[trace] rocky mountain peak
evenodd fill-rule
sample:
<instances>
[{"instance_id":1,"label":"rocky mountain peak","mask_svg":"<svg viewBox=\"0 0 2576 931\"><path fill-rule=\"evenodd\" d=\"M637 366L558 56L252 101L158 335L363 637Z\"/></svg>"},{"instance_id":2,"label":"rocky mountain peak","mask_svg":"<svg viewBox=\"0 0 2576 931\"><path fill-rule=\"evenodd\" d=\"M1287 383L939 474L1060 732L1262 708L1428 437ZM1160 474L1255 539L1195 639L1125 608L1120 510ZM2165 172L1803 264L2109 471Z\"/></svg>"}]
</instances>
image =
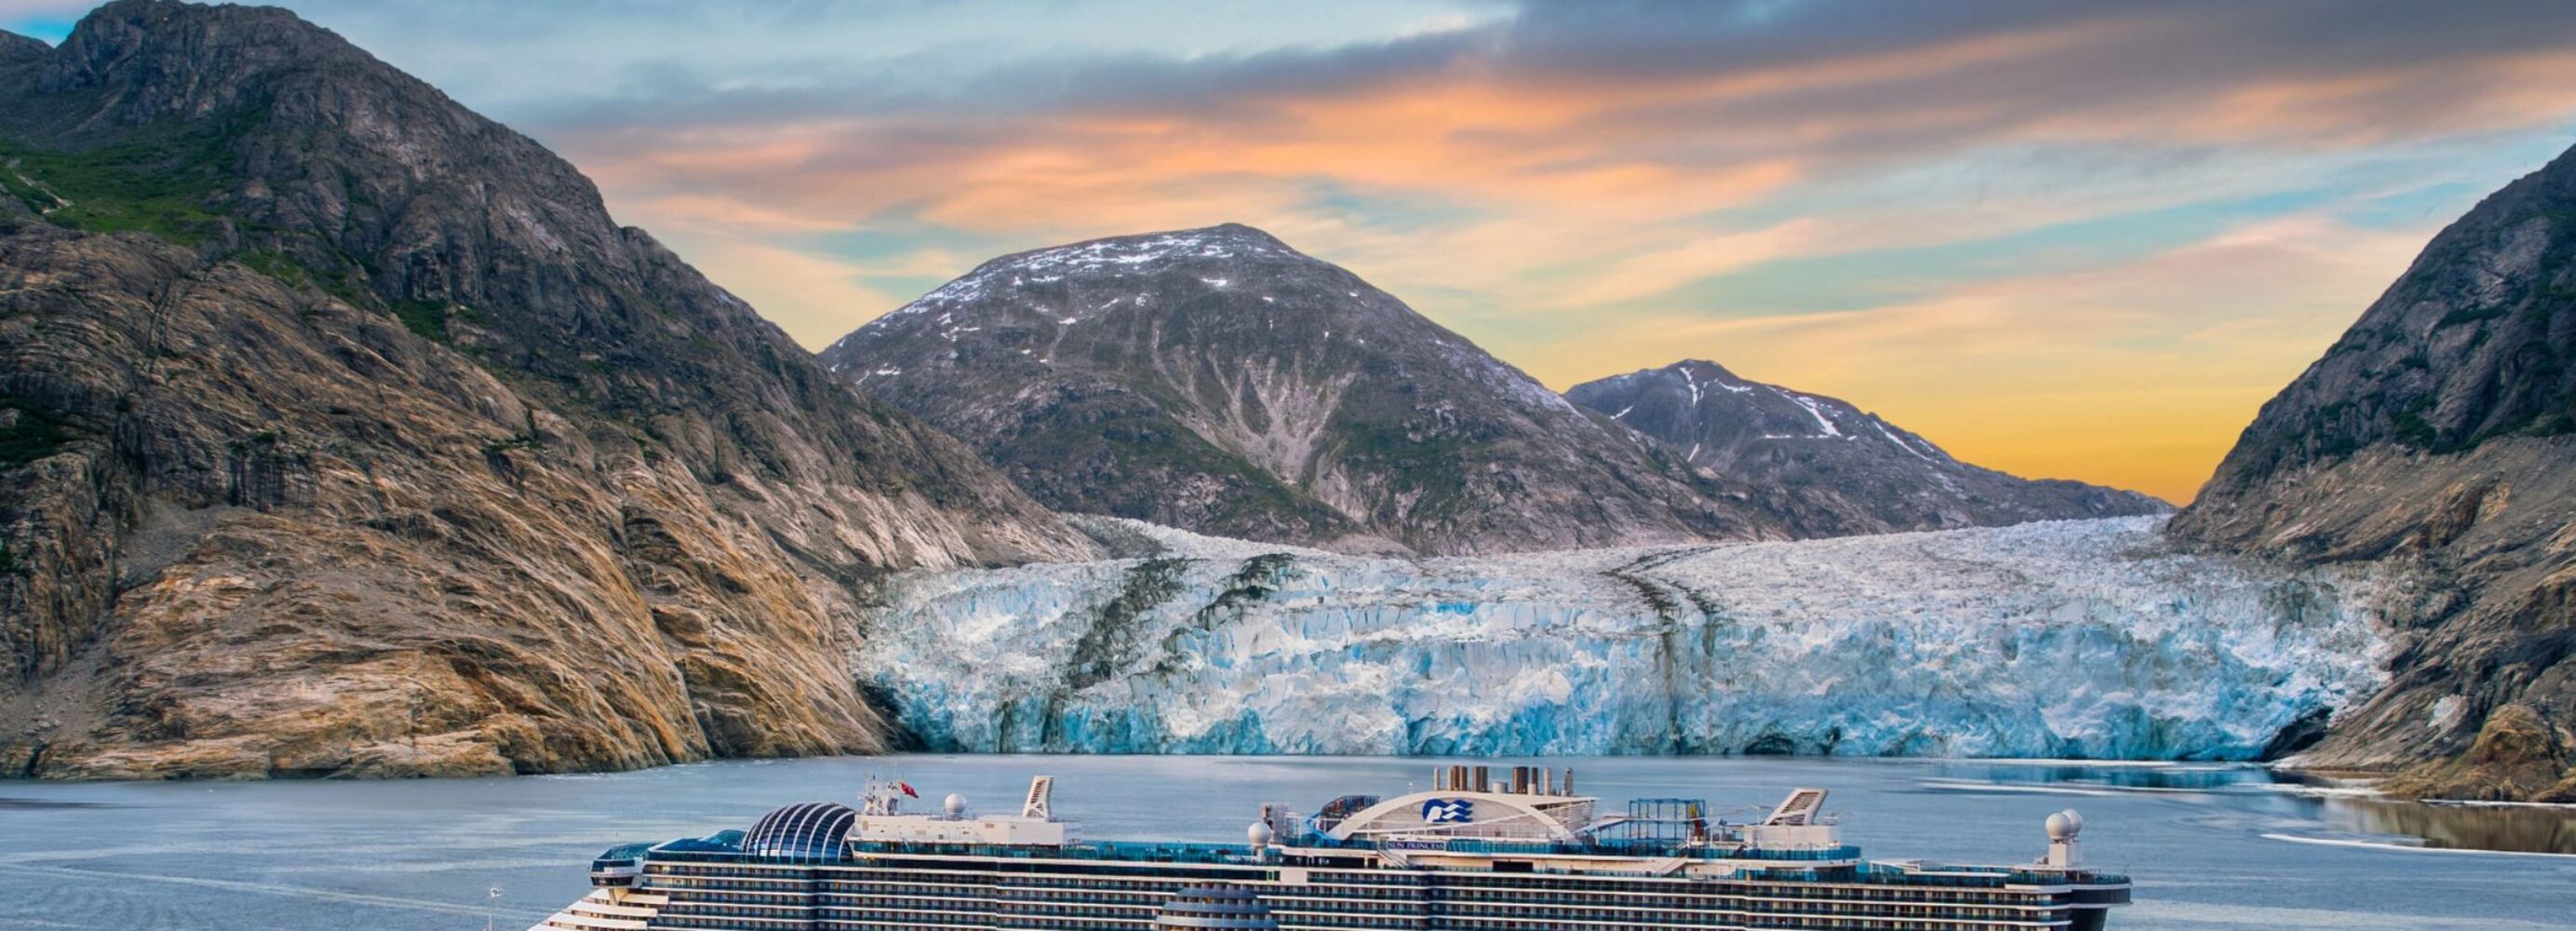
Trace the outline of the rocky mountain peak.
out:
<instances>
[{"instance_id":1,"label":"rocky mountain peak","mask_svg":"<svg viewBox=\"0 0 2576 931\"><path fill-rule=\"evenodd\" d=\"M1085 548L1081 538L966 458L942 454L946 441L912 421L857 400L784 334L639 230L618 226L588 178L533 140L463 108L439 91L282 9L125 0L95 9L20 87L0 83L0 139L54 153L60 185L99 175L70 164L86 151L107 152L167 195L132 203L122 188L45 190L79 204L52 217L88 229L144 228L210 256L248 256L260 269L398 318L414 332L513 376L538 401L615 422L643 448L677 447L708 478L751 476L819 489L843 483L1015 513L1004 539L949 538L935 547L895 534L852 558L881 565L1001 561Z\"/></svg>"},{"instance_id":2,"label":"rocky mountain peak","mask_svg":"<svg viewBox=\"0 0 2576 931\"><path fill-rule=\"evenodd\" d=\"M2391 662L2392 683L2365 706L2342 713L2309 758L2320 765L2364 768L2424 763L2393 789L2455 797L2531 800L2537 768L2566 780L2553 797L2576 795L2576 771L2565 758L2507 762L2480 756L2481 734L2576 733L2576 660L2568 633L2576 623L2576 439L2576 221L2576 149L2494 192L2434 237L2415 260L2330 348L2261 409L2193 503L2167 527L2177 539L2296 562L2354 564L2406 578L2417 598L2390 608L2407 645Z\"/></svg>"},{"instance_id":3,"label":"rocky mountain peak","mask_svg":"<svg viewBox=\"0 0 2576 931\"><path fill-rule=\"evenodd\" d=\"M1842 400L1740 378L1719 364L1704 360L1687 360L1656 369L1650 369L1576 386L1566 394L1575 403L1610 415L1614 420L1669 443L1685 443L1691 447L1686 455L1694 464L1721 469L1757 441L1812 440L1885 446L1891 452L1941 467L1958 464L1940 448Z\"/></svg>"},{"instance_id":4,"label":"rocky mountain peak","mask_svg":"<svg viewBox=\"0 0 2576 931\"><path fill-rule=\"evenodd\" d=\"M1690 464L1757 487L1783 488L1777 504L1801 535L1815 536L2160 513L2169 507L2142 494L2062 481L2033 482L1963 463L1930 441L1839 399L1742 378L1716 362L1693 359L1577 385L1566 393L1571 401L1655 440Z\"/></svg>"},{"instance_id":5,"label":"rocky mountain peak","mask_svg":"<svg viewBox=\"0 0 2576 931\"><path fill-rule=\"evenodd\" d=\"M1717 362L1703 359L1686 359L1675 363L1667 368L1683 371L1692 377L1702 381L1737 383L1743 382L1733 372Z\"/></svg>"},{"instance_id":6,"label":"rocky mountain peak","mask_svg":"<svg viewBox=\"0 0 2576 931\"><path fill-rule=\"evenodd\" d=\"M1065 510L1139 518L1205 532L1271 540L1438 552L1477 552L1758 533L1756 526L1695 488L1698 481L1624 432L1584 415L1544 386L1348 271L1243 225L1228 225L1084 241L997 258L854 332L821 353L827 365L872 396L920 414L979 448L1046 504Z\"/></svg>"},{"instance_id":7,"label":"rocky mountain peak","mask_svg":"<svg viewBox=\"0 0 2576 931\"><path fill-rule=\"evenodd\" d=\"M144 0L120 0L92 11L33 76L34 92L16 99L0 130L21 143L77 151L124 143L137 161L199 173L186 184L204 216L171 233L217 249L278 251L308 270L387 299L473 306L518 283L497 280L485 259L522 246L545 267L577 261L613 274L642 274L638 253L656 250L646 235L615 225L589 179L534 141L458 105L445 94L284 9ZM518 320L574 311L552 300L530 303ZM421 250L426 241L454 246L444 253Z\"/></svg>"},{"instance_id":8,"label":"rocky mountain peak","mask_svg":"<svg viewBox=\"0 0 2576 931\"><path fill-rule=\"evenodd\" d=\"M127 90L105 116L118 123L133 124L171 117L199 117L245 102L260 102L280 89L273 84L281 75L356 70L398 75L340 37L281 8L232 5L204 5L166 0L118 0L98 7L85 16L37 76L38 88L50 94L109 85ZM404 76L398 79L412 90L428 91L427 85Z\"/></svg>"},{"instance_id":9,"label":"rocky mountain peak","mask_svg":"<svg viewBox=\"0 0 2576 931\"><path fill-rule=\"evenodd\" d=\"M283 10L126 0L93 11L60 48L0 59L0 279L0 459L0 683L0 772L47 775L453 774L627 767L716 756L871 751L885 731L848 676L859 604L895 569L1087 556L1092 545L940 432L855 395L778 330L642 232L615 224L589 180L542 147Z\"/></svg>"},{"instance_id":10,"label":"rocky mountain peak","mask_svg":"<svg viewBox=\"0 0 2576 931\"><path fill-rule=\"evenodd\" d=\"M2211 481L2216 500L2305 468L2328 465L2380 445L2437 453L2463 452L2495 439L2576 434L2576 320L2576 221L2576 149L2492 194L2432 239L2412 264L2321 357L2261 410Z\"/></svg>"},{"instance_id":11,"label":"rocky mountain peak","mask_svg":"<svg viewBox=\"0 0 2576 931\"><path fill-rule=\"evenodd\" d=\"M0 65L15 64L42 60L51 54L52 48L44 42L0 29Z\"/></svg>"},{"instance_id":12,"label":"rocky mountain peak","mask_svg":"<svg viewBox=\"0 0 2576 931\"><path fill-rule=\"evenodd\" d=\"M1206 260L1285 259L1314 261L1265 231L1236 222L1207 227L1108 237L1014 253L984 262L959 280L972 281L1002 273L1043 276L1071 274L1149 275L1167 264Z\"/></svg>"},{"instance_id":13,"label":"rocky mountain peak","mask_svg":"<svg viewBox=\"0 0 2576 931\"><path fill-rule=\"evenodd\" d=\"M1321 277L1341 286L1338 299L1326 288L1285 308L1308 312L1345 313L1401 308L1399 304L1340 268L1305 255L1270 234L1248 225L1228 223L1215 226L1101 238L1014 253L990 260L888 315L893 318L930 314L984 313L1045 312L1067 325L1119 311L1150 308L1155 300L1182 300L1174 309L1183 312L1225 309L1280 310L1281 291L1301 291ZM1165 286L1201 294L1156 294ZM1108 293L1134 285L1135 294ZM1069 299L1092 296L1099 291L1100 301Z\"/></svg>"}]
</instances>

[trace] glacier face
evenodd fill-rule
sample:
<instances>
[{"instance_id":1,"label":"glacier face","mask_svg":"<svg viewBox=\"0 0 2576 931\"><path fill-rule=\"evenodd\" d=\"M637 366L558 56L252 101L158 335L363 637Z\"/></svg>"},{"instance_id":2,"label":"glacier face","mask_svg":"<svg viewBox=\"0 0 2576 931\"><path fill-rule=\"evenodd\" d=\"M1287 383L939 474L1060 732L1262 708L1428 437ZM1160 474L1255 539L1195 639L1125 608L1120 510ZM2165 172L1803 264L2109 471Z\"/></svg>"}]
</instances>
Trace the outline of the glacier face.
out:
<instances>
[{"instance_id":1,"label":"glacier face","mask_svg":"<svg viewBox=\"0 0 2576 931\"><path fill-rule=\"evenodd\" d=\"M2385 647L2370 608L2382 583L2364 575L2292 574L2166 549L2150 517L1836 539L1415 560L1354 557L1202 537L1125 521L1099 525L1162 550L1153 558L900 575L871 617L857 672L896 705L899 721L930 750L978 752L1456 754L1781 753L2195 759L2251 759L2284 730L2363 698L2382 684Z\"/></svg>"}]
</instances>

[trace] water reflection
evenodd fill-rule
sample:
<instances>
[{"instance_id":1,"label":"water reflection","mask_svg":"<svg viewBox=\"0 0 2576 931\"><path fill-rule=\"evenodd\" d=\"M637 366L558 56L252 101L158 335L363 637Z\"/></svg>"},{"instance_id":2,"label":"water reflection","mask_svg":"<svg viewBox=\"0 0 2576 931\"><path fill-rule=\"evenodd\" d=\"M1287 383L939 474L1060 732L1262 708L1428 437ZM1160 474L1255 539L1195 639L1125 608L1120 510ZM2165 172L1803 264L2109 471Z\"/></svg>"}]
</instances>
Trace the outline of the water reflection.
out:
<instances>
[{"instance_id":1,"label":"water reflection","mask_svg":"<svg viewBox=\"0 0 2576 931\"><path fill-rule=\"evenodd\" d=\"M2230 764L2116 764L2060 762L1961 761L1941 763L1938 768L1944 778L1990 782L2014 786L2055 786L2140 791L2207 792L2240 789L2250 785L2269 786L2277 781L2271 772L2261 767Z\"/></svg>"},{"instance_id":2,"label":"water reflection","mask_svg":"<svg viewBox=\"0 0 2576 931\"><path fill-rule=\"evenodd\" d=\"M2576 809L2564 807L2503 807L2435 805L2368 799L2326 799L2320 818L2340 830L2415 838L2429 847L2576 854Z\"/></svg>"},{"instance_id":3,"label":"water reflection","mask_svg":"<svg viewBox=\"0 0 2576 931\"><path fill-rule=\"evenodd\" d=\"M2345 786L2250 765L2182 764L2131 765L2094 763L1961 761L1937 763L1927 788L1958 791L2032 791L2079 795L2168 793L2198 797L2257 817L2313 823L2291 835L2310 839L2450 849L2576 854L2576 806L2507 806L2414 803L2370 797Z\"/></svg>"}]
</instances>

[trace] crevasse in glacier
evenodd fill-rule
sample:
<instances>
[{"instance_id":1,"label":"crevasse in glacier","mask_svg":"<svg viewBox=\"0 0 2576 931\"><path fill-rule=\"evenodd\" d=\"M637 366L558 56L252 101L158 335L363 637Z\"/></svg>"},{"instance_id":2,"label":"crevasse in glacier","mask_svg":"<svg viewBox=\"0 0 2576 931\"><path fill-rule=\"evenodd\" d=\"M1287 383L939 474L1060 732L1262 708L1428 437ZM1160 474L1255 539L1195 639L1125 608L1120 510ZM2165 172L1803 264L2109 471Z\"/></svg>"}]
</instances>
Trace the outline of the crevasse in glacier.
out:
<instances>
[{"instance_id":1,"label":"crevasse in glacier","mask_svg":"<svg viewBox=\"0 0 2576 931\"><path fill-rule=\"evenodd\" d=\"M1457 754L1779 753L2237 759L2259 756L2282 732L2365 696L2381 683L2384 648L2369 610L2380 582L2361 574L2288 573L2165 549L2150 517L1825 540L1414 560L1352 557L1203 537L1127 522L1108 528L1163 549L1151 558L899 576L871 618L858 672L895 704L900 722L929 749L986 752Z\"/></svg>"}]
</instances>

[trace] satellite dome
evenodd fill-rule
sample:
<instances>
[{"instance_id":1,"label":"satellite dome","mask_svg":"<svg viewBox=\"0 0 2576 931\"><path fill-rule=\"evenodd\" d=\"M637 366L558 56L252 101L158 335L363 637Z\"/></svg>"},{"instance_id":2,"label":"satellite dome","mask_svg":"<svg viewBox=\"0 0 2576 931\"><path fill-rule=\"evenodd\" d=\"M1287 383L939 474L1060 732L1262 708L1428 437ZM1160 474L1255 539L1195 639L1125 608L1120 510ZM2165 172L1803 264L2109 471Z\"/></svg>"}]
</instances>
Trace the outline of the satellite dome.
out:
<instances>
[{"instance_id":1,"label":"satellite dome","mask_svg":"<svg viewBox=\"0 0 2576 931\"><path fill-rule=\"evenodd\" d=\"M1273 829L1266 822L1254 822L1247 828L1246 835L1251 847L1267 847L1273 840L1275 835Z\"/></svg>"},{"instance_id":2,"label":"satellite dome","mask_svg":"<svg viewBox=\"0 0 2576 931\"><path fill-rule=\"evenodd\" d=\"M761 818L741 840L741 850L752 855L820 859L838 859L842 854L842 843L854 822L857 812L845 806L827 801L795 805L773 811Z\"/></svg>"},{"instance_id":3,"label":"satellite dome","mask_svg":"<svg viewBox=\"0 0 2576 931\"><path fill-rule=\"evenodd\" d=\"M2070 842L2075 840L2083 826L2083 820L2080 814L2072 809L2067 809L2048 817L2046 821L2046 831L2052 842Z\"/></svg>"},{"instance_id":4,"label":"satellite dome","mask_svg":"<svg viewBox=\"0 0 2576 931\"><path fill-rule=\"evenodd\" d=\"M963 816L966 811L966 802L961 794L950 793L943 802L943 811L950 816Z\"/></svg>"}]
</instances>

